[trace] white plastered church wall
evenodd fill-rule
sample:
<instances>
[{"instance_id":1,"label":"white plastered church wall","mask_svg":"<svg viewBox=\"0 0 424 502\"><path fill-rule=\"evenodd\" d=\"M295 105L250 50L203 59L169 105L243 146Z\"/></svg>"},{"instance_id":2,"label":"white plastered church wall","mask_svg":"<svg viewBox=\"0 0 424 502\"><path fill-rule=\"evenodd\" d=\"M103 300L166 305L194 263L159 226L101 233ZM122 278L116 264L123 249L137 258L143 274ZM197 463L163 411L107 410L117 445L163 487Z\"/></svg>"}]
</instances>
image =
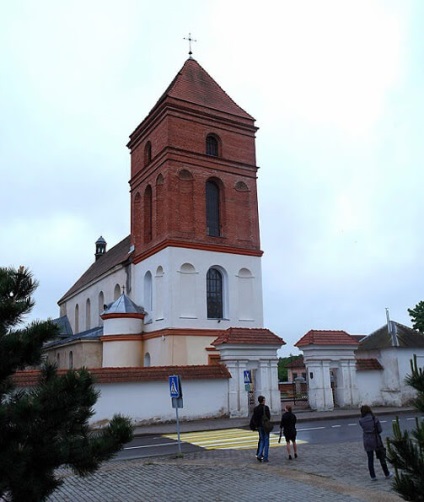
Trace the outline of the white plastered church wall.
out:
<instances>
[{"instance_id":1,"label":"white plastered church wall","mask_svg":"<svg viewBox=\"0 0 424 502\"><path fill-rule=\"evenodd\" d=\"M103 312L104 304L109 304L115 300L114 295L115 290L118 286L122 293L122 286L126 286L127 276L124 267L120 267L94 281L83 289L78 291L66 300L66 305L65 310L73 332L75 334L97 326L102 326L102 321L99 315ZM87 328L86 317L86 311L87 299L90 299L90 319L89 328ZM77 304L79 313L78 318L78 323L76 323L75 313ZM103 293L103 305L99 304L100 293Z\"/></svg>"},{"instance_id":2,"label":"white plastered church wall","mask_svg":"<svg viewBox=\"0 0 424 502\"><path fill-rule=\"evenodd\" d=\"M260 258L242 255L170 247L135 265L133 277L132 296L133 301L147 309L150 300L145 298L144 280L146 273L150 271L153 277L152 299L159 298L155 290L158 286L155 276L159 266L163 272L159 280L164 296L160 305L152 304L152 311L148 313L144 329L146 333L170 327L175 328L204 329L226 329L233 326L242 327L263 327L262 282ZM224 319L207 319L206 300L206 274L210 267L219 267L224 273ZM246 283L250 281L251 285L244 287L240 297L240 281ZM246 270L250 271L251 278L244 277ZM240 308L240 298L245 302ZM250 301L250 306L246 305L245 301ZM160 316L156 311L158 307Z\"/></svg>"}]
</instances>

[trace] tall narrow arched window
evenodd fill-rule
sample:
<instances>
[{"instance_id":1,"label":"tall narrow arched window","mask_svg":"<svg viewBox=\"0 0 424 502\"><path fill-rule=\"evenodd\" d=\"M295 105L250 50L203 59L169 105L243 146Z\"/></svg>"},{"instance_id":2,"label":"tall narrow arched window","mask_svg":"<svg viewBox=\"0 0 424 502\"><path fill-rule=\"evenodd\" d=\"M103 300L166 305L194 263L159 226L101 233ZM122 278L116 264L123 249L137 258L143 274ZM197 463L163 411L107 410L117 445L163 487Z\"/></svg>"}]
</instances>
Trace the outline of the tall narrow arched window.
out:
<instances>
[{"instance_id":1,"label":"tall narrow arched window","mask_svg":"<svg viewBox=\"0 0 424 502\"><path fill-rule=\"evenodd\" d=\"M104 310L104 303L105 305L104 298L104 294L101 290L98 296L98 308L99 324L102 325L102 320L100 317L100 316Z\"/></svg>"},{"instance_id":2,"label":"tall narrow arched window","mask_svg":"<svg viewBox=\"0 0 424 502\"><path fill-rule=\"evenodd\" d=\"M75 309L74 326L75 328L74 333L79 333L79 306L80 305L76 304Z\"/></svg>"},{"instance_id":3,"label":"tall narrow arched window","mask_svg":"<svg viewBox=\"0 0 424 502\"><path fill-rule=\"evenodd\" d=\"M220 191L218 185L212 181L208 181L206 184L206 215L207 235L212 236L220 236Z\"/></svg>"},{"instance_id":4,"label":"tall narrow arched window","mask_svg":"<svg viewBox=\"0 0 424 502\"><path fill-rule=\"evenodd\" d=\"M207 273L206 283L207 289L207 317L211 319L223 319L223 278L222 274L218 269L214 268L210 268Z\"/></svg>"},{"instance_id":5,"label":"tall narrow arched window","mask_svg":"<svg viewBox=\"0 0 424 502\"><path fill-rule=\"evenodd\" d=\"M71 350L69 353L69 369L73 369L73 353Z\"/></svg>"},{"instance_id":6,"label":"tall narrow arched window","mask_svg":"<svg viewBox=\"0 0 424 502\"><path fill-rule=\"evenodd\" d=\"M152 240L152 189L150 185L146 189L144 195L144 242L147 243Z\"/></svg>"},{"instance_id":7,"label":"tall narrow arched window","mask_svg":"<svg viewBox=\"0 0 424 502\"><path fill-rule=\"evenodd\" d=\"M116 284L114 290L114 301L118 299L120 297L121 293L121 288L119 284Z\"/></svg>"},{"instance_id":8,"label":"tall narrow arched window","mask_svg":"<svg viewBox=\"0 0 424 502\"><path fill-rule=\"evenodd\" d=\"M145 146L144 155L144 165L147 166L151 161L152 156L151 147L151 143L152 142L148 141Z\"/></svg>"},{"instance_id":9,"label":"tall narrow arched window","mask_svg":"<svg viewBox=\"0 0 424 502\"><path fill-rule=\"evenodd\" d=\"M91 304L90 299L87 299L86 302L86 324L85 329L88 330L91 328Z\"/></svg>"},{"instance_id":10,"label":"tall narrow arched window","mask_svg":"<svg viewBox=\"0 0 424 502\"><path fill-rule=\"evenodd\" d=\"M219 143L217 138L215 135L209 134L206 138L206 154L208 155L217 157L219 154Z\"/></svg>"},{"instance_id":11,"label":"tall narrow arched window","mask_svg":"<svg viewBox=\"0 0 424 502\"><path fill-rule=\"evenodd\" d=\"M150 271L147 271L144 277L144 308L147 312L147 316L151 316L153 307L152 304L152 298L153 300L152 293L152 275Z\"/></svg>"}]
</instances>

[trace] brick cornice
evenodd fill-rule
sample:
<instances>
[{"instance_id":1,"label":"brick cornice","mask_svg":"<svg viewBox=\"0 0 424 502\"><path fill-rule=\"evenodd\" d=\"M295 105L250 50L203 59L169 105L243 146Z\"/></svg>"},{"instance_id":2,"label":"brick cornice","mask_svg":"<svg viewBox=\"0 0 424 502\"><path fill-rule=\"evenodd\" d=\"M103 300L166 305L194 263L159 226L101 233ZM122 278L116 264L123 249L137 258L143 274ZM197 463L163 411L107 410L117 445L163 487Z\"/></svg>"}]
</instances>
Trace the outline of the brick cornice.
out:
<instances>
[{"instance_id":1,"label":"brick cornice","mask_svg":"<svg viewBox=\"0 0 424 502\"><path fill-rule=\"evenodd\" d=\"M168 328L159 330L153 332L143 333L143 340L158 338L164 336L191 336L202 337L206 336L211 337L218 337L222 332L222 330L214 329L187 329L181 328L173 329Z\"/></svg>"},{"instance_id":2,"label":"brick cornice","mask_svg":"<svg viewBox=\"0 0 424 502\"><path fill-rule=\"evenodd\" d=\"M100 337L100 341L104 342L121 341L142 341L143 339L143 335L141 334L117 334L113 335L104 335Z\"/></svg>"},{"instance_id":3,"label":"brick cornice","mask_svg":"<svg viewBox=\"0 0 424 502\"><path fill-rule=\"evenodd\" d=\"M103 314L100 316L103 320L112 319L130 318L139 319L144 319L145 315L144 313L112 313L108 314Z\"/></svg>"},{"instance_id":4,"label":"brick cornice","mask_svg":"<svg viewBox=\"0 0 424 502\"><path fill-rule=\"evenodd\" d=\"M168 247L172 247L205 251L226 253L238 255L262 257L263 253L263 250L258 250L234 247L235 246L218 245L203 243L187 242L182 240L172 239L167 239L153 246L142 253L135 255L134 254L133 263L136 264L159 252Z\"/></svg>"}]
</instances>

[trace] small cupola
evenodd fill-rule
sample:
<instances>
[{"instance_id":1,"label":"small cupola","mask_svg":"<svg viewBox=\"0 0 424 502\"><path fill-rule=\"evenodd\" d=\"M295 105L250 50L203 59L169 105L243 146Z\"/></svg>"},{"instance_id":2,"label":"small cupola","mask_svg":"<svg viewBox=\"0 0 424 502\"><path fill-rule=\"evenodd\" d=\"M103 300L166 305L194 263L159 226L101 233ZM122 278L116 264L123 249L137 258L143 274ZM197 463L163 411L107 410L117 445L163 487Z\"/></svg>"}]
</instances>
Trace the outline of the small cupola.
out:
<instances>
[{"instance_id":1,"label":"small cupola","mask_svg":"<svg viewBox=\"0 0 424 502\"><path fill-rule=\"evenodd\" d=\"M95 245L96 247L95 256L96 262L106 251L106 247L107 243L101 235L96 242Z\"/></svg>"}]
</instances>

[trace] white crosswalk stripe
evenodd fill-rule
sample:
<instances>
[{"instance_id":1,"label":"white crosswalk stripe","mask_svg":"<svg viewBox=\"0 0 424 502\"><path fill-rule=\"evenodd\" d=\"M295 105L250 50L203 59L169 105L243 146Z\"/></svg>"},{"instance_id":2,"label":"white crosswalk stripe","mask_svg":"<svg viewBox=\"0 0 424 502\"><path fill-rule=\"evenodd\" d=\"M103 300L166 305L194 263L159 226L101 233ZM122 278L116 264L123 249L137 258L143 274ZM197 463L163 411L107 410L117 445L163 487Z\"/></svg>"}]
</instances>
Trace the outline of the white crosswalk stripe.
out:
<instances>
[{"instance_id":1,"label":"white crosswalk stripe","mask_svg":"<svg viewBox=\"0 0 424 502\"><path fill-rule=\"evenodd\" d=\"M180 440L209 450L220 449L256 449L258 442L258 433L244 429L227 429L223 430L205 431L200 432L184 433L180 433ZM278 442L279 432L273 433L270 434L270 447L285 446L285 441L283 437L280 445ZM177 440L178 438L177 434L162 435L168 439ZM306 442L297 440L297 444Z\"/></svg>"}]
</instances>

